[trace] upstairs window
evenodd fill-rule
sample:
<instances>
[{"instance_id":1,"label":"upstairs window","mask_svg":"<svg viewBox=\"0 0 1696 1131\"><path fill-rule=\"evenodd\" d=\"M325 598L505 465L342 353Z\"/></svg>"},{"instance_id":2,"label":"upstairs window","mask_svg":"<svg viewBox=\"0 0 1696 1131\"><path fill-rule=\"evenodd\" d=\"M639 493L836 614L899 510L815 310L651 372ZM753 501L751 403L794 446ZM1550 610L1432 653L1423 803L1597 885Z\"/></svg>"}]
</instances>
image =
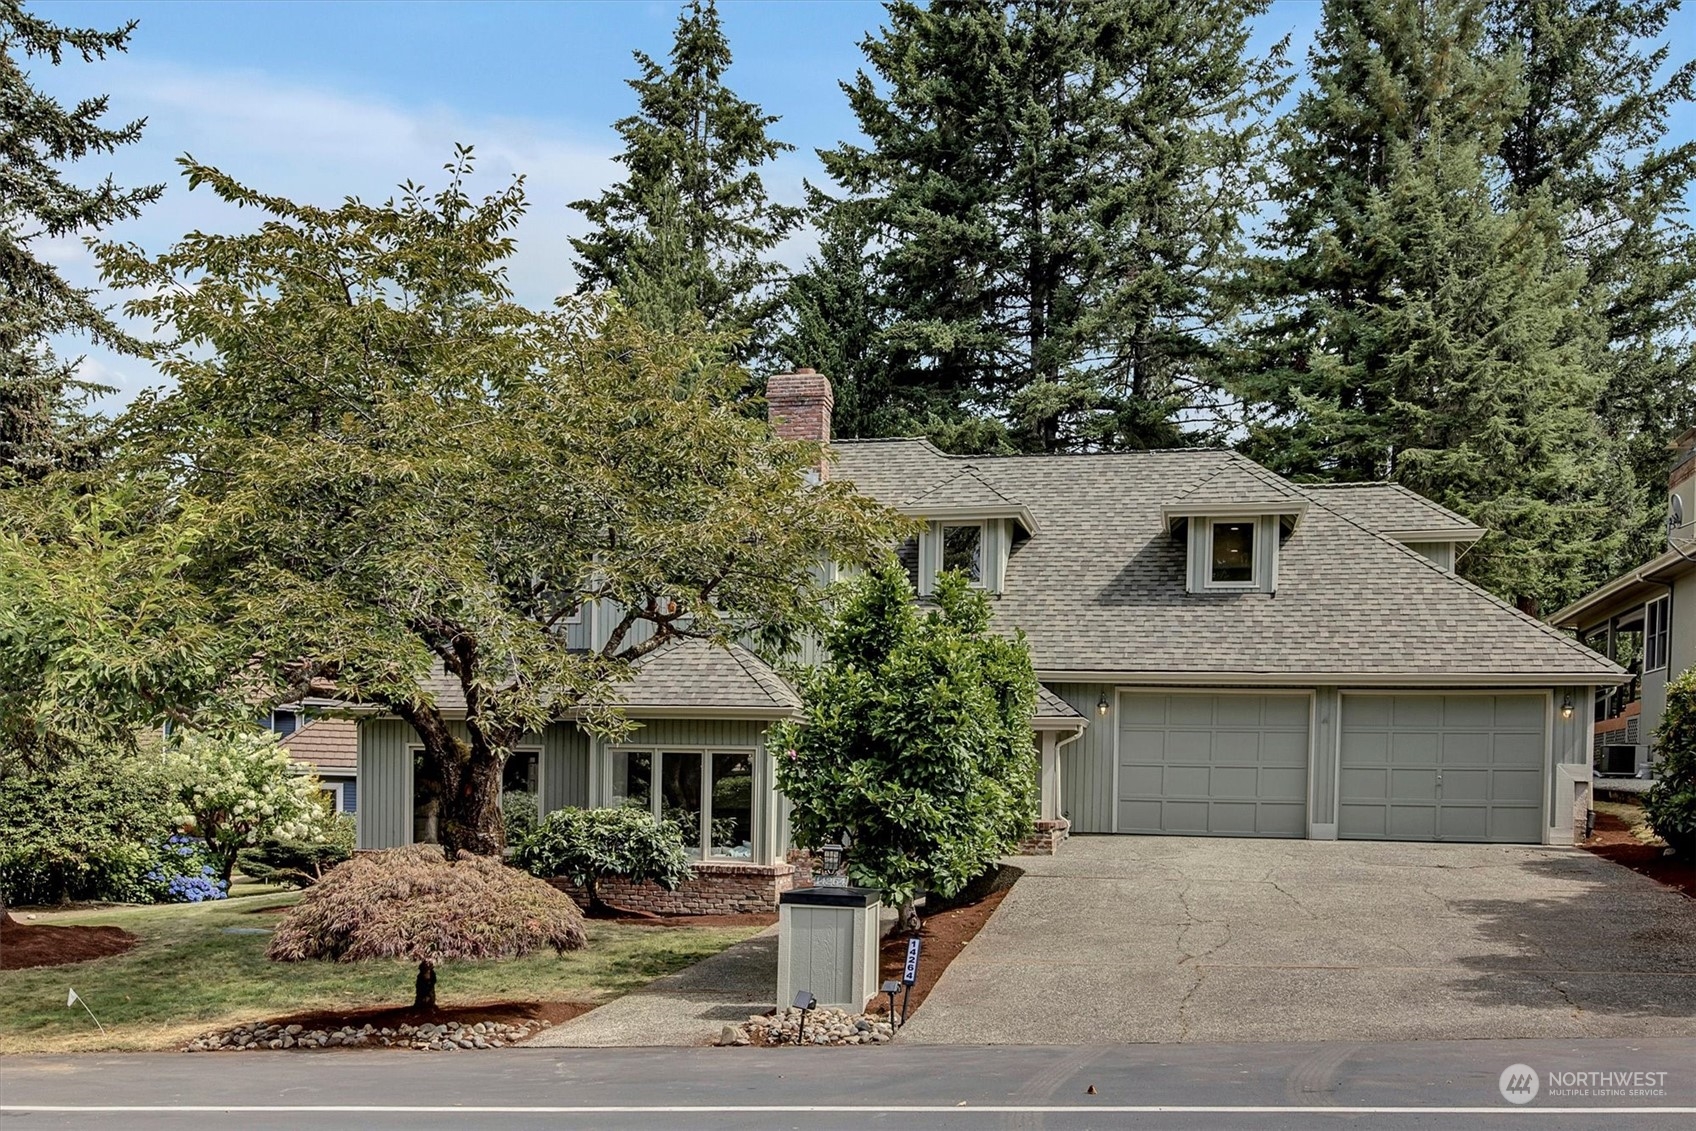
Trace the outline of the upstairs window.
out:
<instances>
[{"instance_id":1,"label":"upstairs window","mask_svg":"<svg viewBox=\"0 0 1696 1131\"><path fill-rule=\"evenodd\" d=\"M983 564L984 527L980 524L968 525L945 525L942 529L942 571L957 570L964 572L973 585L981 585L984 577Z\"/></svg>"},{"instance_id":2,"label":"upstairs window","mask_svg":"<svg viewBox=\"0 0 1696 1131\"><path fill-rule=\"evenodd\" d=\"M1670 603L1668 597L1662 597L1648 604L1645 617L1644 652L1644 671L1654 671L1667 668L1669 663L1670 619Z\"/></svg>"},{"instance_id":3,"label":"upstairs window","mask_svg":"<svg viewBox=\"0 0 1696 1131\"><path fill-rule=\"evenodd\" d=\"M1256 522L1252 519L1212 521L1209 525L1208 565L1208 584L1214 587L1252 587L1257 584L1255 565Z\"/></svg>"}]
</instances>

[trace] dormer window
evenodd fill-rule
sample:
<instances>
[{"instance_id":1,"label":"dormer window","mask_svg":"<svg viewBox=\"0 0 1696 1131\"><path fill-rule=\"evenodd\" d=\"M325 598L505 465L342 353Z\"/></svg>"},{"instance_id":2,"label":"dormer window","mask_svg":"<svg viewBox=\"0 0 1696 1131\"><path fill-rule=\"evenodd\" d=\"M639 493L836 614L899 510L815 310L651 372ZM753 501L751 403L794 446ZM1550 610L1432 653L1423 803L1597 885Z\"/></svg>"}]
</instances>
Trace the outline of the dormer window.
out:
<instances>
[{"instance_id":1,"label":"dormer window","mask_svg":"<svg viewBox=\"0 0 1696 1131\"><path fill-rule=\"evenodd\" d=\"M973 585L982 585L984 576L983 564L984 528L982 524L944 525L942 529L942 571L957 570L964 573Z\"/></svg>"},{"instance_id":2,"label":"dormer window","mask_svg":"<svg viewBox=\"0 0 1696 1131\"><path fill-rule=\"evenodd\" d=\"M1258 583L1255 572L1256 521L1252 519L1216 519L1209 522L1208 560L1209 564L1208 588L1256 588Z\"/></svg>"}]
</instances>

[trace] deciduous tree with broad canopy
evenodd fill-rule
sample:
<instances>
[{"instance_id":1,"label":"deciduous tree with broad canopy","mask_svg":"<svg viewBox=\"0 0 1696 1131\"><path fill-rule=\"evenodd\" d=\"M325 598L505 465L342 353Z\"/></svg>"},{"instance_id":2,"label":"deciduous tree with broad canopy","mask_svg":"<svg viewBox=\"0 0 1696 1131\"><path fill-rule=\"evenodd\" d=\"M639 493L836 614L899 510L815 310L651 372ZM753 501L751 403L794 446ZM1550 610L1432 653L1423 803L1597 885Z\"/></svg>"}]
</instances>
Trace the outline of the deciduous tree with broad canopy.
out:
<instances>
[{"instance_id":1,"label":"deciduous tree with broad canopy","mask_svg":"<svg viewBox=\"0 0 1696 1131\"><path fill-rule=\"evenodd\" d=\"M575 708L591 726L617 729L616 684L644 654L672 638L749 639L780 650L819 618L818 563L869 561L892 533L888 514L841 483L818 482L819 447L780 439L737 400L745 381L716 338L661 335L617 309L583 299L540 313L512 301L503 268L524 203L521 181L480 201L467 194L471 151L461 149L439 194L408 184L396 201L317 207L258 192L191 158L183 161L189 184L264 217L241 235L191 234L157 257L124 245L100 249L107 282L143 294L127 306L161 335L151 354L171 389L141 396L120 423L121 441L100 489L146 491L147 530L181 527L169 576L194 596L193 610L242 647L240 680L276 699L315 693L371 705L407 721L424 751L416 779L442 797L440 840L449 853L498 854L504 846L499 801L502 763L517 740ZM611 612L604 646L592 652L568 647L567 621L598 600ZM464 700L465 728L456 730L426 681L443 670Z\"/></svg>"},{"instance_id":2,"label":"deciduous tree with broad canopy","mask_svg":"<svg viewBox=\"0 0 1696 1131\"><path fill-rule=\"evenodd\" d=\"M879 888L901 906L904 922L915 927L914 899L925 890L952 897L1016 845L1032 826L1037 806L1036 760L1031 727L1038 686L1022 635L1008 637L990 631L988 598L955 571L940 576L932 607L920 608L904 570L892 560L848 582L839 616L826 635L828 663L803 677L804 719L778 728L769 740L776 757L778 786L794 805L792 826L796 844L810 849L848 837L848 876L857 885Z\"/></svg>"}]
</instances>

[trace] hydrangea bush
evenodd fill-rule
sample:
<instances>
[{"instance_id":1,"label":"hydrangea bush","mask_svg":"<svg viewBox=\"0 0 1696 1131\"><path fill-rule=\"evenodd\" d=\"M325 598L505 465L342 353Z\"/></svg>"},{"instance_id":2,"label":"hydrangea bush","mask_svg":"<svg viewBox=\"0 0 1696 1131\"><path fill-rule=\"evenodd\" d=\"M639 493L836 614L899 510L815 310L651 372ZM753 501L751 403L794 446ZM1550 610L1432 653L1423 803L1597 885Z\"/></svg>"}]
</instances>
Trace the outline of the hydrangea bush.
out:
<instances>
[{"instance_id":1,"label":"hydrangea bush","mask_svg":"<svg viewBox=\"0 0 1696 1131\"><path fill-rule=\"evenodd\" d=\"M178 835L170 838L158 848L159 861L144 877L145 893L154 903L187 902L194 903L227 898L228 881L219 877L216 865L208 856L202 843L189 836Z\"/></svg>"},{"instance_id":2,"label":"hydrangea bush","mask_svg":"<svg viewBox=\"0 0 1696 1131\"><path fill-rule=\"evenodd\" d=\"M167 763L176 787L172 817L179 827L191 832L203 845L226 889L240 850L274 840L311 843L327 839L331 814L325 806L317 777L298 772L275 733L253 730L218 733L192 733L181 736L167 752Z\"/></svg>"}]
</instances>

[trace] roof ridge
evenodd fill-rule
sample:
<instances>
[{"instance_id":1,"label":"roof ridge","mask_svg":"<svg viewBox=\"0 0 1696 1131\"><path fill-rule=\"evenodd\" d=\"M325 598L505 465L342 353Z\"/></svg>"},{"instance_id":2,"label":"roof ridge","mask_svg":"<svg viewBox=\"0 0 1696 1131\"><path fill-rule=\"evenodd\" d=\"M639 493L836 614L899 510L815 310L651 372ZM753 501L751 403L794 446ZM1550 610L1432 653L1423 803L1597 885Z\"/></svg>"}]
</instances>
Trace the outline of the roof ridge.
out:
<instances>
[{"instance_id":1,"label":"roof ridge","mask_svg":"<svg viewBox=\"0 0 1696 1131\"><path fill-rule=\"evenodd\" d=\"M775 705L786 706L792 705L791 700L799 698L778 674L745 647L733 641L726 645L725 649L746 675L755 682ZM785 696L778 696L767 679L775 679L790 693ZM756 666L751 668L747 660L753 661Z\"/></svg>"},{"instance_id":2,"label":"roof ridge","mask_svg":"<svg viewBox=\"0 0 1696 1131\"><path fill-rule=\"evenodd\" d=\"M1314 502L1327 512L1432 571L1448 582L1499 607L1585 658L1612 665L1613 661L1599 655L1581 643L1538 618L1533 617L1451 570L1445 569L1423 555L1390 537L1368 527L1316 498Z\"/></svg>"},{"instance_id":3,"label":"roof ridge","mask_svg":"<svg viewBox=\"0 0 1696 1131\"><path fill-rule=\"evenodd\" d=\"M915 504L929 495L969 477L995 496L1010 506L1020 506L1017 501L1009 497L992 484L973 464L968 463L953 475L939 480L903 501L904 506Z\"/></svg>"}]
</instances>

